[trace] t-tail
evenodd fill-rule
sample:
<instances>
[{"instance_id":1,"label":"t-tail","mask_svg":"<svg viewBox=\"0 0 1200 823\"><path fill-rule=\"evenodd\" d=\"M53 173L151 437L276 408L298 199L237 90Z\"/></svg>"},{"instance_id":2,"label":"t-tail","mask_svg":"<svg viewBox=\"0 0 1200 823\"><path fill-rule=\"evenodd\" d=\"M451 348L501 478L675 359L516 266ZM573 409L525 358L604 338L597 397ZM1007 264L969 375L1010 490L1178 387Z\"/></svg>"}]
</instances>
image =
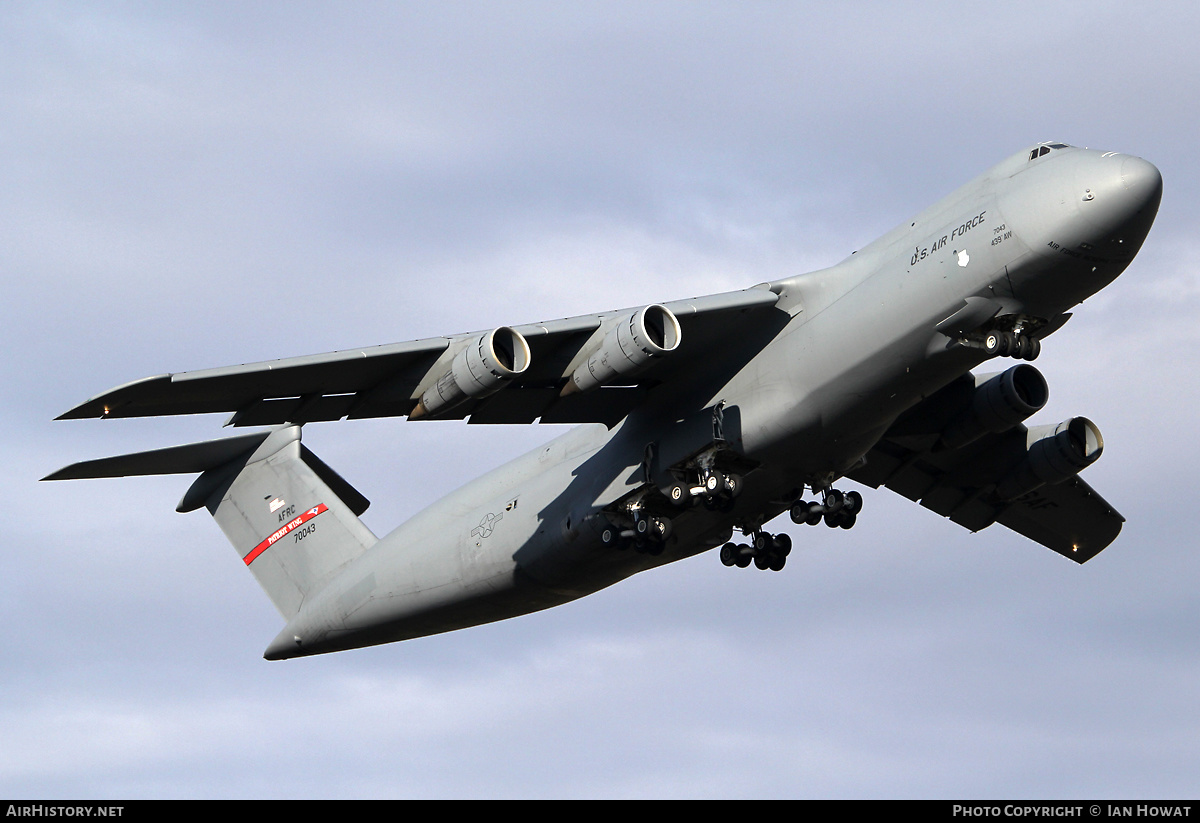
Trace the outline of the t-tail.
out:
<instances>
[{"instance_id":1,"label":"t-tail","mask_svg":"<svg viewBox=\"0 0 1200 823\"><path fill-rule=\"evenodd\" d=\"M359 518L370 502L301 443L301 427L288 426L270 431L76 463L42 479L53 480L201 472L176 507L182 513L206 507L285 620L294 616L308 597L318 591L343 568L378 540Z\"/></svg>"}]
</instances>

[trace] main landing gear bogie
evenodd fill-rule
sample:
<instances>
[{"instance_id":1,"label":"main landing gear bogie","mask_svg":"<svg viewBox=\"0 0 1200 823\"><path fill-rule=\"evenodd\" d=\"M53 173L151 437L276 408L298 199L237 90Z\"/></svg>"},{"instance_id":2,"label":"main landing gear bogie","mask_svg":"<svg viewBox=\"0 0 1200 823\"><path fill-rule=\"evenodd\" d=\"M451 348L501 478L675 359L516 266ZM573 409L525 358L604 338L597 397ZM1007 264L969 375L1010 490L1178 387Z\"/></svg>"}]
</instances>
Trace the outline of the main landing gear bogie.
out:
<instances>
[{"instance_id":1,"label":"main landing gear bogie","mask_svg":"<svg viewBox=\"0 0 1200 823\"><path fill-rule=\"evenodd\" d=\"M790 515L793 522L797 524L817 525L823 520L828 527L848 529L855 525L858 513L862 510L863 501L861 496L857 491L844 492L834 489L828 489L825 493L822 502L798 500L791 508Z\"/></svg>"},{"instance_id":2,"label":"main landing gear bogie","mask_svg":"<svg viewBox=\"0 0 1200 823\"><path fill-rule=\"evenodd\" d=\"M716 511L730 511L733 507L734 501L741 493L744 483L742 476L734 473L724 473L715 469L708 469L700 474L697 482L683 481L675 482L666 489L664 493L668 500L675 506L682 507L700 502L706 509Z\"/></svg>"},{"instance_id":3,"label":"main landing gear bogie","mask_svg":"<svg viewBox=\"0 0 1200 823\"><path fill-rule=\"evenodd\" d=\"M1041 344L1039 339L1025 334L1011 332L991 331L984 336L983 345L984 350L991 356L1011 357L1028 361L1033 361L1038 357L1041 351Z\"/></svg>"},{"instance_id":4,"label":"main landing gear bogie","mask_svg":"<svg viewBox=\"0 0 1200 823\"><path fill-rule=\"evenodd\" d=\"M649 515L636 517L631 528L622 529L612 525L606 526L601 532L601 542L607 546L622 550L632 547L638 552L657 556L661 554L673 531L673 525L670 518Z\"/></svg>"},{"instance_id":5,"label":"main landing gear bogie","mask_svg":"<svg viewBox=\"0 0 1200 823\"><path fill-rule=\"evenodd\" d=\"M720 550L720 557L723 564L728 567L746 568L752 563L760 570L780 571L784 568L787 556L791 553L792 544L790 536L783 534L773 535L759 530L753 533L751 543L745 544L726 543Z\"/></svg>"}]
</instances>

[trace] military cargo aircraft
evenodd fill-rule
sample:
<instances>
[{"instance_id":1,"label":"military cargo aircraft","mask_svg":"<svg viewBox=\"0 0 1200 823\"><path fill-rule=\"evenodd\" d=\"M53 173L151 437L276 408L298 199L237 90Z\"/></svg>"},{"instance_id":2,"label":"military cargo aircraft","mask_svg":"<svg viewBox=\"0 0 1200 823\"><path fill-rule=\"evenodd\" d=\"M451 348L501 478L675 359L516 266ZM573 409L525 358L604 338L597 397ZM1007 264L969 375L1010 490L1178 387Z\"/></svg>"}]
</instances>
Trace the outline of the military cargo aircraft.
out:
<instances>
[{"instance_id":1,"label":"military cargo aircraft","mask_svg":"<svg viewBox=\"0 0 1200 823\"><path fill-rule=\"evenodd\" d=\"M1069 310L1119 276L1140 248L1156 216L1163 187L1159 170L1139 157L1045 142L1016 154L833 267L722 294L426 340L146 378L115 388L64 413L59 420L225 412L231 425L268 428L229 438L73 464L45 480L198 472L177 508L181 513L207 507L287 623L263 655L273 661L437 634L545 609L600 590L633 574L715 548L725 566L780 571L793 541L763 528L784 512L795 523L850 529L864 510L861 492L836 488L844 479L892 490L974 532L998 523L1082 564L1115 540L1124 518L1077 475L1102 454L1099 428L1086 417L1026 427L1048 399L1047 381L1031 363L1070 316ZM368 499L300 442L304 423L389 416L491 423L586 423L460 488L380 540L360 521ZM986 375L971 370L1001 357L1017 361Z\"/></svg>"}]
</instances>

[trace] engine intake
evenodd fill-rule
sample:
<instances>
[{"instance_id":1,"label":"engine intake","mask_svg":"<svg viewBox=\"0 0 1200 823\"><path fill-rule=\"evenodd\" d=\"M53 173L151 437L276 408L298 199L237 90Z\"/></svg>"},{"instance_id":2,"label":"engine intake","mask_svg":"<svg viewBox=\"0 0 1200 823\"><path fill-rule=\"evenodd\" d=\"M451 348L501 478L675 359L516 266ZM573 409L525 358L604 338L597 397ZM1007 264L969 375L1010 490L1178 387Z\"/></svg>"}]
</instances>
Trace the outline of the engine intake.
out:
<instances>
[{"instance_id":1,"label":"engine intake","mask_svg":"<svg viewBox=\"0 0 1200 823\"><path fill-rule=\"evenodd\" d=\"M1087 418L1076 417L1054 426L1043 426L1030 429L1027 438L1028 449L1026 458L997 485L997 495L1005 500L1012 500L1043 485L1063 482L1094 463L1102 455L1103 439L1097 426Z\"/></svg>"},{"instance_id":2,"label":"engine intake","mask_svg":"<svg viewBox=\"0 0 1200 823\"><path fill-rule=\"evenodd\" d=\"M1048 399L1048 386L1042 374L1033 365L1021 364L993 376L982 377L966 410L949 424L941 435L940 445L945 448L960 448L989 433L1004 431L1020 423L1044 407Z\"/></svg>"},{"instance_id":3,"label":"engine intake","mask_svg":"<svg viewBox=\"0 0 1200 823\"><path fill-rule=\"evenodd\" d=\"M525 371L530 366L531 358L528 343L520 333L510 327L500 327L481 336L459 351L454 358L450 369L421 395L420 400L408 418L415 419L445 411L469 399L477 399L491 394L502 388L514 377Z\"/></svg>"},{"instance_id":4,"label":"engine intake","mask_svg":"<svg viewBox=\"0 0 1200 823\"><path fill-rule=\"evenodd\" d=\"M651 304L622 319L609 331L595 351L588 356L587 360L576 368L562 390L562 396L591 390L617 379L631 376L647 365L651 360L675 350L681 341L681 328L675 315L663 305Z\"/></svg>"}]
</instances>

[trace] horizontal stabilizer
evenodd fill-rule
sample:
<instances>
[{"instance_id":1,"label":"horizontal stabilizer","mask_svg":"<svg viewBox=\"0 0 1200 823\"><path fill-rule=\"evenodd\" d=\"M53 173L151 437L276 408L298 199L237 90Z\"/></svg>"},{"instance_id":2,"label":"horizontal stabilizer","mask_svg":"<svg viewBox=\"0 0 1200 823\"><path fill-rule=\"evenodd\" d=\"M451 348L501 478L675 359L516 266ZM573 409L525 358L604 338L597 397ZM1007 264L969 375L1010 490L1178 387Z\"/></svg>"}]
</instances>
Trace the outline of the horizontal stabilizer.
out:
<instances>
[{"instance_id":1,"label":"horizontal stabilizer","mask_svg":"<svg viewBox=\"0 0 1200 823\"><path fill-rule=\"evenodd\" d=\"M363 495L301 443L301 426L287 426L268 431L76 463L42 478L55 480L191 473L199 474L176 508L183 513L206 507L284 618L294 616L307 596L377 541L375 536L358 518L370 503Z\"/></svg>"},{"instance_id":2,"label":"horizontal stabilizer","mask_svg":"<svg viewBox=\"0 0 1200 823\"><path fill-rule=\"evenodd\" d=\"M266 440L271 432L256 432L250 434L75 463L46 476L43 480L87 479L168 474L201 473L224 465L255 450Z\"/></svg>"}]
</instances>

